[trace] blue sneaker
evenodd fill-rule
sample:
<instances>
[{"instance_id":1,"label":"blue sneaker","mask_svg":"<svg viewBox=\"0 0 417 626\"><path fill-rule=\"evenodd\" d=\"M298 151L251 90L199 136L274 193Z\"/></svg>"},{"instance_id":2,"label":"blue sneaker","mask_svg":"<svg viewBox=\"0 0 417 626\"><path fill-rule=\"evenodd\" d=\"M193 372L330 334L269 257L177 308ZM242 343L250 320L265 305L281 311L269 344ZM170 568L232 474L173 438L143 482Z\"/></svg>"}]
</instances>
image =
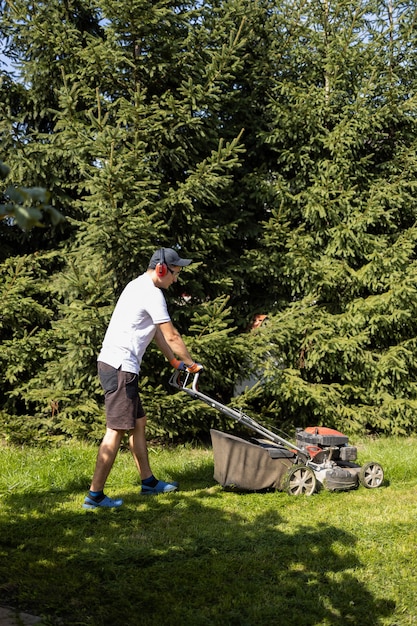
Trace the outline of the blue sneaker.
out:
<instances>
[{"instance_id":1,"label":"blue sneaker","mask_svg":"<svg viewBox=\"0 0 417 626\"><path fill-rule=\"evenodd\" d=\"M156 486L152 487L142 484L141 495L157 495L163 493L173 492L177 490L180 485L176 482L169 483L159 480Z\"/></svg>"},{"instance_id":2,"label":"blue sneaker","mask_svg":"<svg viewBox=\"0 0 417 626\"><path fill-rule=\"evenodd\" d=\"M119 507L123 504L123 500L120 499L116 500L112 499L107 496L103 497L105 498L99 502L98 502L87 496L84 501L82 507L86 509L93 509L101 507L108 508L115 508Z\"/></svg>"}]
</instances>

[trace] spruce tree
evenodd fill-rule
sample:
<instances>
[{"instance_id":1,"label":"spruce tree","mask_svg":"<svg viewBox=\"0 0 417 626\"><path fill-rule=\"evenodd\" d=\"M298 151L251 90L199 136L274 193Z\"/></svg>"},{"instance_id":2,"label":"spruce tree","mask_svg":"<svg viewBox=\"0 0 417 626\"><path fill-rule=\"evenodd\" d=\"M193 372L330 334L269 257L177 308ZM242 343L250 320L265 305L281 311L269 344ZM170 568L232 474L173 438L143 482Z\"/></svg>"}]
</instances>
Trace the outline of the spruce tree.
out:
<instances>
[{"instance_id":1,"label":"spruce tree","mask_svg":"<svg viewBox=\"0 0 417 626\"><path fill-rule=\"evenodd\" d=\"M413 357L416 345L416 213L415 98L415 76L409 69L413 66L414 26L402 20L403 3L390 15L381 3L345 2L303 5L303 19L295 23L288 14L288 53L293 60L292 70L274 81L269 109L276 121L264 138L275 154L273 188L276 197L263 235L267 253L264 263L273 264L281 276L282 288L277 291L277 304L266 328L263 350L270 354L267 384L281 418L300 425L313 421L350 429L398 433L410 432L416 426L416 369Z\"/></svg>"},{"instance_id":2,"label":"spruce tree","mask_svg":"<svg viewBox=\"0 0 417 626\"><path fill-rule=\"evenodd\" d=\"M20 394L45 432L52 434L95 435L95 425L102 417L102 396L97 383L95 361L110 313L121 290L127 281L146 269L148 259L157 247L174 245L197 260L193 276L169 299L177 306L176 325L184 332L194 315L206 321L203 328L195 322L207 359L217 360L220 347L226 363L234 359L243 347L218 337L229 336L235 327L224 330L223 317L230 314L221 304L224 300L220 285L227 286L227 279L220 277L213 302L207 301L202 286L197 292L199 259L222 242L223 231L232 227L230 220L220 219L212 210L220 201L222 191L228 188L242 152L238 136L224 141L215 107L226 80L231 81L235 67L239 64L240 34L238 26L233 37L223 35L218 44L207 50L207 33L201 44L198 19L195 34L190 35L190 22L198 16L170 3L160 3L148 11L142 4L102 3L103 28L96 35L92 32L73 49L78 62L58 64L61 78L54 91L55 103L47 110L54 122L52 129L33 134L33 148L67 162L76 175L68 181L74 199L67 219L73 232L62 246L61 262L65 264L50 281L50 291L57 309L47 329L47 345L40 351L46 365L19 389ZM150 376L153 387L160 387L160 373L157 369ZM145 404L148 393L153 405L154 391L144 386ZM46 14L57 20L59 6ZM160 370L167 365L155 358ZM192 294L191 304L181 296ZM50 32L57 31L55 21Z\"/></svg>"}]
</instances>

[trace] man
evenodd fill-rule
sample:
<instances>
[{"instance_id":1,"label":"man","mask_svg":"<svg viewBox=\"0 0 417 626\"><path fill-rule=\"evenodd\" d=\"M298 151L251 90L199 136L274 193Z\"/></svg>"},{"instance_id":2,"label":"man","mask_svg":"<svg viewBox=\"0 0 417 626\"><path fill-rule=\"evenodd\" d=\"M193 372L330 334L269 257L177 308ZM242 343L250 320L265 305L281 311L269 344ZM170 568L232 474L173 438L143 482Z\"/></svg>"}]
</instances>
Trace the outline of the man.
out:
<instances>
[{"instance_id":1,"label":"man","mask_svg":"<svg viewBox=\"0 0 417 626\"><path fill-rule=\"evenodd\" d=\"M172 324L162 289L168 289L177 279L181 269L191 263L191 259L182 259L173 248L162 248L153 254L146 272L126 285L113 312L98 358L98 373L105 393L106 431L98 452L95 469L89 492L82 507L89 509L100 507L120 507L123 500L115 500L105 495L103 490L121 443L124 433L129 432L129 447L142 480L141 494L150 495L175 491L179 483L168 483L154 478L149 463L145 431L146 419L138 391L138 377L143 356L152 338L174 368L196 373L202 369L201 365L194 362L181 336Z\"/></svg>"}]
</instances>

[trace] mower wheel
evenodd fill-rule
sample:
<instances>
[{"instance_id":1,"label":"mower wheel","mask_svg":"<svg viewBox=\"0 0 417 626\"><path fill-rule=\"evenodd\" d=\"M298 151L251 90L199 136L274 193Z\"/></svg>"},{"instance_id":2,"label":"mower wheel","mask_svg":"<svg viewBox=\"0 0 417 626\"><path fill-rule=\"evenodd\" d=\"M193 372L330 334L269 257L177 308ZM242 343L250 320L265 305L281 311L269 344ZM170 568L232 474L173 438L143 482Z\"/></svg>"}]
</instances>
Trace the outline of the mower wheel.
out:
<instances>
[{"instance_id":1,"label":"mower wheel","mask_svg":"<svg viewBox=\"0 0 417 626\"><path fill-rule=\"evenodd\" d=\"M360 484L367 488L375 488L380 487L383 482L384 476L383 467L382 469L381 465L375 462L369 462L362 466L359 473L359 478Z\"/></svg>"},{"instance_id":2,"label":"mower wheel","mask_svg":"<svg viewBox=\"0 0 417 626\"><path fill-rule=\"evenodd\" d=\"M312 469L303 465L295 465L289 470L284 479L284 490L290 495L312 495L316 489L316 478Z\"/></svg>"}]
</instances>

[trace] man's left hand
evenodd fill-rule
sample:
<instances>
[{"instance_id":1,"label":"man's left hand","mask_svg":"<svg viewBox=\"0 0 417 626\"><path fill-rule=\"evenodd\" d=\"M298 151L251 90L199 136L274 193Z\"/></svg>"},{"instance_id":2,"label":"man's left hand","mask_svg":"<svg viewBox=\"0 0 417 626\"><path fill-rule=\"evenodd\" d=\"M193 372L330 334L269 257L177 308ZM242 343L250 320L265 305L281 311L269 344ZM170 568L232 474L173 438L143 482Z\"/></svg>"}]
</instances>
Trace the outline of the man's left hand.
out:
<instances>
[{"instance_id":1,"label":"man's left hand","mask_svg":"<svg viewBox=\"0 0 417 626\"><path fill-rule=\"evenodd\" d=\"M179 361L178 359L174 358L170 361L170 364L176 369L182 371L187 371L187 367L183 361Z\"/></svg>"}]
</instances>

